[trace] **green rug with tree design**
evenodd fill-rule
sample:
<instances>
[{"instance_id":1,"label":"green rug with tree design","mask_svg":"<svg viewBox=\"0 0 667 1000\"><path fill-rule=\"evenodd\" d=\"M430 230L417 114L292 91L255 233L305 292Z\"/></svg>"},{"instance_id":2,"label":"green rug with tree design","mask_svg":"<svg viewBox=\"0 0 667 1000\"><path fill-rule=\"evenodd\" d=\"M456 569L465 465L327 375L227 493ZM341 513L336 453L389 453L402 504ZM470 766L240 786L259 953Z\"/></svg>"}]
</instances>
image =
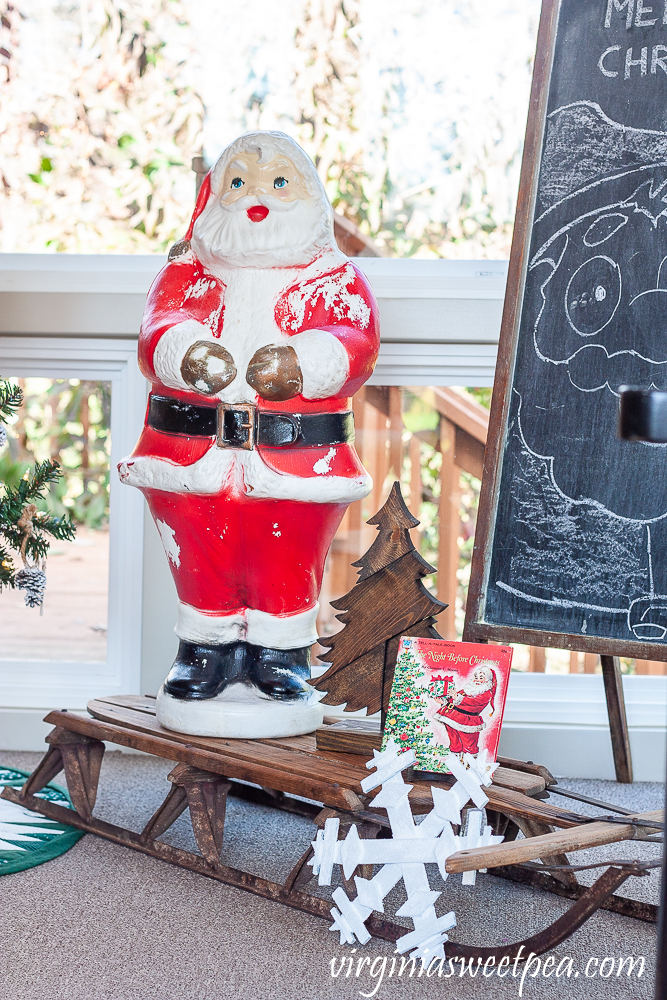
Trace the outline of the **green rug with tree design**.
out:
<instances>
[{"instance_id":1,"label":"green rug with tree design","mask_svg":"<svg viewBox=\"0 0 667 1000\"><path fill-rule=\"evenodd\" d=\"M35 812L0 798L0 875L10 874L39 865L66 852L84 835L83 831L51 820ZM0 789L5 786L22 787L29 773L0 765ZM36 796L71 808L71 801L66 791L58 785L51 783L39 792Z\"/></svg>"}]
</instances>

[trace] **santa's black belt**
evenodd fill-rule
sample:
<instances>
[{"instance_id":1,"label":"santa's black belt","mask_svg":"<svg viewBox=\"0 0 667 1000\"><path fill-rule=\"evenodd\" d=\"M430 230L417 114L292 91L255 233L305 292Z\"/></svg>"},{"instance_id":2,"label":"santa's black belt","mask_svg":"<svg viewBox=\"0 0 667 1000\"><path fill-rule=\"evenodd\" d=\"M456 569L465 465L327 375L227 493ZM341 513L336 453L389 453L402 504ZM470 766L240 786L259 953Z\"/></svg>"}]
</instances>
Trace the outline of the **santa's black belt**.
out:
<instances>
[{"instance_id":1,"label":"santa's black belt","mask_svg":"<svg viewBox=\"0 0 667 1000\"><path fill-rule=\"evenodd\" d=\"M450 711L455 711L468 716L472 716L477 717L480 713L476 711L470 711L461 709L455 706L450 707Z\"/></svg>"},{"instance_id":2,"label":"santa's black belt","mask_svg":"<svg viewBox=\"0 0 667 1000\"><path fill-rule=\"evenodd\" d=\"M150 395L147 425L164 433L188 436L216 437L218 447L251 450L257 445L280 447L321 446L348 443L354 441L354 422L352 412L299 414L260 410L254 404L238 403L220 403L216 406L201 406L158 395Z\"/></svg>"}]
</instances>

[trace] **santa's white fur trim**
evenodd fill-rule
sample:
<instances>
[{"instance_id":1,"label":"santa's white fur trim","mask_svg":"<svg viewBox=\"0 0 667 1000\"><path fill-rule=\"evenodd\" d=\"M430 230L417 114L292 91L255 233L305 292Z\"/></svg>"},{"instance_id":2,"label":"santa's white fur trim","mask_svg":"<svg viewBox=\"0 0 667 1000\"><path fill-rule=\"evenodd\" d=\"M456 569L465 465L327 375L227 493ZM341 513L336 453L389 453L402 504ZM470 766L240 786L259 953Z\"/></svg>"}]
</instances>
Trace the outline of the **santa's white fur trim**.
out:
<instances>
[{"instance_id":1,"label":"santa's white fur trim","mask_svg":"<svg viewBox=\"0 0 667 1000\"><path fill-rule=\"evenodd\" d=\"M289 342L296 352L303 378L303 397L309 399L319 399L337 396L348 378L349 372L349 360L347 352L341 341L329 332L321 330L308 330L293 336Z\"/></svg>"},{"instance_id":2,"label":"santa's white fur trim","mask_svg":"<svg viewBox=\"0 0 667 1000\"><path fill-rule=\"evenodd\" d=\"M186 384L181 374L181 364L188 349L196 342L202 340L214 342L211 331L208 327L194 320L187 320L171 327L161 336L155 349L153 360L153 365L156 375L162 384L172 388L191 391L191 387Z\"/></svg>"},{"instance_id":3,"label":"santa's white fur trim","mask_svg":"<svg viewBox=\"0 0 667 1000\"><path fill-rule=\"evenodd\" d=\"M125 459L119 465L119 476L123 483L141 488L149 488L170 492L211 495L226 490L233 494L255 497L321 503L348 503L366 497L372 489L372 478L366 473L350 478L326 474L309 477L301 477L279 473L269 468L263 461L257 451L245 452L222 449L212 446L199 461L187 466L181 466L163 459L145 456Z\"/></svg>"},{"instance_id":4,"label":"santa's white fur trim","mask_svg":"<svg viewBox=\"0 0 667 1000\"><path fill-rule=\"evenodd\" d=\"M319 607L317 602L312 608L297 614L282 616L275 616L257 609L247 608L247 626L246 641L253 644L278 649L302 648L313 644L318 638L316 623Z\"/></svg>"},{"instance_id":5,"label":"santa's white fur trim","mask_svg":"<svg viewBox=\"0 0 667 1000\"><path fill-rule=\"evenodd\" d=\"M174 628L176 635L181 639L206 645L215 645L231 643L244 638L246 626L244 614L220 615L206 614L185 603L179 603L178 610L177 624Z\"/></svg>"},{"instance_id":6,"label":"santa's white fur trim","mask_svg":"<svg viewBox=\"0 0 667 1000\"><path fill-rule=\"evenodd\" d=\"M244 476L247 495L255 497L326 503L348 503L366 497L372 489L372 479L367 473L351 478L326 474L313 477L299 477L278 473L268 467L262 460L257 452L249 452L244 460L245 465Z\"/></svg>"},{"instance_id":7,"label":"santa's white fur trim","mask_svg":"<svg viewBox=\"0 0 667 1000\"><path fill-rule=\"evenodd\" d=\"M206 494L219 493L226 485L230 491L241 493L243 489L242 477L237 483L234 478L235 471L242 475L242 468L235 461L235 453L214 446L198 461L189 465L182 466L164 459L147 456L135 457L131 456L119 463L119 477L124 484L142 488L150 488L167 492Z\"/></svg>"},{"instance_id":8,"label":"santa's white fur trim","mask_svg":"<svg viewBox=\"0 0 667 1000\"><path fill-rule=\"evenodd\" d=\"M253 644L276 649L301 648L310 645L317 640L316 621L319 609L319 603L305 611L290 615L278 616L256 609L249 608L240 613L226 615L202 612L185 603L179 603L177 623L174 630L180 639L207 645L219 645L239 641L246 641Z\"/></svg>"}]
</instances>

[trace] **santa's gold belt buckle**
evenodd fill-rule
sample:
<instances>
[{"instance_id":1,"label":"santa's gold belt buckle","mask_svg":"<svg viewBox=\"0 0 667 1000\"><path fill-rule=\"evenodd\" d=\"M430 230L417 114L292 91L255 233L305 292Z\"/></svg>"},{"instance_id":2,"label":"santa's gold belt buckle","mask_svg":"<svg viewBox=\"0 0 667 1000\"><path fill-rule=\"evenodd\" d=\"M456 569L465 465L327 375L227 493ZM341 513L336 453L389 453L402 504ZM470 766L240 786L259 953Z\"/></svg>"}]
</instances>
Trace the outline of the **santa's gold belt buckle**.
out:
<instances>
[{"instance_id":1,"label":"santa's gold belt buckle","mask_svg":"<svg viewBox=\"0 0 667 1000\"><path fill-rule=\"evenodd\" d=\"M256 409L255 404L235 403L228 403L220 402L217 407L217 448L235 448L247 450L253 450L255 445Z\"/></svg>"}]
</instances>

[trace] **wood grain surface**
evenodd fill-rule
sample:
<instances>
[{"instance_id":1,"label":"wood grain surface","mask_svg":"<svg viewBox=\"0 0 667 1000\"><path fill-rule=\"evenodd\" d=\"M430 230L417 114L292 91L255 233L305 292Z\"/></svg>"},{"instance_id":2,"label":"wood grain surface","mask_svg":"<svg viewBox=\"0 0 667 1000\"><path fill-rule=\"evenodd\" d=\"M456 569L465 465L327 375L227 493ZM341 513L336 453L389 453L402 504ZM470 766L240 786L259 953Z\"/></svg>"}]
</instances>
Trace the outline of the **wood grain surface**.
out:
<instances>
[{"instance_id":1,"label":"wood grain surface","mask_svg":"<svg viewBox=\"0 0 667 1000\"><path fill-rule=\"evenodd\" d=\"M634 839L635 835L656 832L654 827L634 827L630 824L618 823L591 822L569 830L560 830L552 833L488 847L476 848L455 853L446 860L446 870L452 873L520 863L621 841ZM664 814L663 809L635 815L634 819L662 822Z\"/></svg>"},{"instance_id":2,"label":"wood grain surface","mask_svg":"<svg viewBox=\"0 0 667 1000\"><path fill-rule=\"evenodd\" d=\"M171 760L179 760L228 777L250 781L275 790L306 797L333 807L358 811L372 806L372 799L379 790L364 797L359 782L369 774L363 757L338 751L318 749L315 735L265 740L227 740L181 734L164 729L155 719L155 699L137 696L116 696L90 701L88 708L93 720L67 713L50 713L45 720L58 725L66 724L82 732L125 745L129 745ZM489 798L489 808L537 819L559 826L572 826L580 821L574 813L531 798L545 789L543 776L499 766L494 775L494 783L485 791ZM431 783L415 782L409 796L415 813L426 813L432 808ZM438 787L448 787L452 779L434 783Z\"/></svg>"}]
</instances>

